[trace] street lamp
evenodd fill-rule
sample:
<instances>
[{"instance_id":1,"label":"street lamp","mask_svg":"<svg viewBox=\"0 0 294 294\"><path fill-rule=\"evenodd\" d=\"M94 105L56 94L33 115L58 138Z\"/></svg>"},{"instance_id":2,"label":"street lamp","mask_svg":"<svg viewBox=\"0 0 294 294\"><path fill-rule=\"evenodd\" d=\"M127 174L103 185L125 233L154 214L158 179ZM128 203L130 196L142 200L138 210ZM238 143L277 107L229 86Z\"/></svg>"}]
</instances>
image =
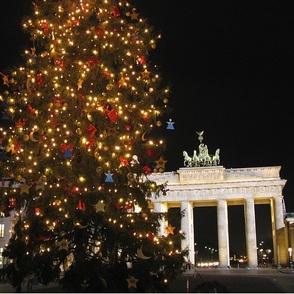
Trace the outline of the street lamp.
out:
<instances>
[{"instance_id":1,"label":"street lamp","mask_svg":"<svg viewBox=\"0 0 294 294\"><path fill-rule=\"evenodd\" d=\"M271 249L266 249L267 257L267 263L269 266L269 263L271 267L272 265L272 260L271 253Z\"/></svg>"},{"instance_id":2,"label":"street lamp","mask_svg":"<svg viewBox=\"0 0 294 294\"><path fill-rule=\"evenodd\" d=\"M289 255L289 259L291 270L292 268L292 249L293 251L292 247L289 247L288 250Z\"/></svg>"}]
</instances>

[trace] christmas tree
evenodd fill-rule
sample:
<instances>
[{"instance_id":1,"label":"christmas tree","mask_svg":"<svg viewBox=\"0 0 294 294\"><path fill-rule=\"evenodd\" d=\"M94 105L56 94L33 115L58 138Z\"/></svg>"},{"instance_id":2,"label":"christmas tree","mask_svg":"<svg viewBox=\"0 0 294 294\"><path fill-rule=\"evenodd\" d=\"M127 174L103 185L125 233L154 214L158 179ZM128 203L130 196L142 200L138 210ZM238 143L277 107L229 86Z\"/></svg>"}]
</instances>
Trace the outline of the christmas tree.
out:
<instances>
[{"instance_id":1,"label":"christmas tree","mask_svg":"<svg viewBox=\"0 0 294 294\"><path fill-rule=\"evenodd\" d=\"M169 87L164 85L157 66L151 63L150 54L160 37L136 8L126 0L35 0L32 4L31 16L23 17L22 26L31 41L31 48L24 53L24 66L0 72L5 89L0 97L1 118L6 124L0 128L0 157L2 185L1 194L1 211L7 215L13 212L15 216L12 234L3 254L12 262L5 268L12 284L19 290L24 279L32 276L45 285L57 279L64 289L73 292L161 292L168 291L169 282L183 273L188 250L180 245L184 235L173 227L171 213L164 214L154 211L150 197L159 197L167 193L164 185L159 185L147 178L150 173L162 173L165 169L164 151L167 146L160 140L152 137L162 126L162 118L169 110ZM159 229L163 222L169 224L165 235L159 235Z\"/></svg>"}]
</instances>

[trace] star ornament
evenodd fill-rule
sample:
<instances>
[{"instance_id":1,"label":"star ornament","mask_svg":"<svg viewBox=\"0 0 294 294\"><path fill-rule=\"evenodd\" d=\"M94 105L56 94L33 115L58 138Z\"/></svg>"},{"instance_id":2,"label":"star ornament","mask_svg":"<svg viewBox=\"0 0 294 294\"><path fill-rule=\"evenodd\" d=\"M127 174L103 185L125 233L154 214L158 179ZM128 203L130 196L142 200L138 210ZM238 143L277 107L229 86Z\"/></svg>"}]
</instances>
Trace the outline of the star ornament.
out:
<instances>
[{"instance_id":1,"label":"star ornament","mask_svg":"<svg viewBox=\"0 0 294 294\"><path fill-rule=\"evenodd\" d=\"M135 20L134 19L138 20L139 13L136 13L135 9L134 8L132 12L127 12L126 15L127 16L131 17L131 20Z\"/></svg>"},{"instance_id":2,"label":"star ornament","mask_svg":"<svg viewBox=\"0 0 294 294\"><path fill-rule=\"evenodd\" d=\"M24 183L20 185L20 195L25 193L28 194L29 194L29 190L31 187L32 186L25 183Z\"/></svg>"},{"instance_id":3,"label":"star ornament","mask_svg":"<svg viewBox=\"0 0 294 294\"><path fill-rule=\"evenodd\" d=\"M168 160L164 160L162 157L162 156L159 158L160 159L154 162L157 164L157 168L161 168L165 169L165 165L167 161Z\"/></svg>"},{"instance_id":4,"label":"star ornament","mask_svg":"<svg viewBox=\"0 0 294 294\"><path fill-rule=\"evenodd\" d=\"M166 227L167 235L170 235L168 234L174 235L174 231L175 227L171 226L171 224L170 224Z\"/></svg>"},{"instance_id":5,"label":"star ornament","mask_svg":"<svg viewBox=\"0 0 294 294\"><path fill-rule=\"evenodd\" d=\"M60 251L63 250L69 251L68 250L68 242L67 240L63 238L62 240L57 243L57 245Z\"/></svg>"},{"instance_id":6,"label":"star ornament","mask_svg":"<svg viewBox=\"0 0 294 294\"><path fill-rule=\"evenodd\" d=\"M131 20L138 20L139 13L137 13L133 10L131 14L130 13Z\"/></svg>"},{"instance_id":7,"label":"star ornament","mask_svg":"<svg viewBox=\"0 0 294 294\"><path fill-rule=\"evenodd\" d=\"M142 78L145 79L149 79L150 72L146 69L142 72L141 71Z\"/></svg>"},{"instance_id":8,"label":"star ornament","mask_svg":"<svg viewBox=\"0 0 294 294\"><path fill-rule=\"evenodd\" d=\"M139 279L137 279L133 276L132 276L128 279L126 279L128 283L128 288L134 287L132 288L137 288L137 283Z\"/></svg>"},{"instance_id":9,"label":"star ornament","mask_svg":"<svg viewBox=\"0 0 294 294\"><path fill-rule=\"evenodd\" d=\"M127 79L125 77L121 77L119 81L117 82L119 87L126 88L127 86Z\"/></svg>"},{"instance_id":10,"label":"star ornament","mask_svg":"<svg viewBox=\"0 0 294 294\"><path fill-rule=\"evenodd\" d=\"M3 74L3 73L0 72L1 75L3 80L3 84L9 86L9 77L8 76Z\"/></svg>"},{"instance_id":11,"label":"star ornament","mask_svg":"<svg viewBox=\"0 0 294 294\"><path fill-rule=\"evenodd\" d=\"M83 80L81 79L79 79L77 84L78 88L78 90L82 89Z\"/></svg>"},{"instance_id":12,"label":"star ornament","mask_svg":"<svg viewBox=\"0 0 294 294\"><path fill-rule=\"evenodd\" d=\"M104 212L105 210L105 205L104 201L101 200L99 201L95 204L95 207L96 213L100 211Z\"/></svg>"}]
</instances>

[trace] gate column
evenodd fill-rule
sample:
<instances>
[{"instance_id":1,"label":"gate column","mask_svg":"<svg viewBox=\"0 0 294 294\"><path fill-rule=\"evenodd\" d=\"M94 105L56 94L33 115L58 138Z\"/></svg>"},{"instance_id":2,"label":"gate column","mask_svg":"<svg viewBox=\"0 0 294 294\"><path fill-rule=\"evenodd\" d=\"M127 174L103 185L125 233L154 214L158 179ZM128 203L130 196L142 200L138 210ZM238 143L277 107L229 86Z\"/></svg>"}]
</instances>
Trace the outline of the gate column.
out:
<instances>
[{"instance_id":1,"label":"gate column","mask_svg":"<svg viewBox=\"0 0 294 294\"><path fill-rule=\"evenodd\" d=\"M254 200L255 199L251 198L245 200L245 206L244 204L245 212L245 224L246 242L248 262L248 267L251 268L255 268L258 266L257 253L256 229L255 216L255 211Z\"/></svg>"},{"instance_id":2,"label":"gate column","mask_svg":"<svg viewBox=\"0 0 294 294\"><path fill-rule=\"evenodd\" d=\"M273 198L272 198L270 202L271 208L271 220L272 226L273 246L273 262L278 265L280 264L279 260L280 258L277 243L277 236L276 231L284 227L285 227L284 218L286 211L284 207L283 196L278 196Z\"/></svg>"},{"instance_id":3,"label":"gate column","mask_svg":"<svg viewBox=\"0 0 294 294\"><path fill-rule=\"evenodd\" d=\"M181 231L185 232L185 238L186 239L182 240L181 246L184 250L187 246L189 250L189 261L193 264L195 264L194 242L194 231L193 210L193 206L191 202L187 201L183 201L182 203L181 201L181 212L184 211L184 215L181 220Z\"/></svg>"},{"instance_id":4,"label":"gate column","mask_svg":"<svg viewBox=\"0 0 294 294\"><path fill-rule=\"evenodd\" d=\"M221 199L217 201L217 220L218 236L218 240L219 262L219 266L223 268L231 267L230 266L229 244L228 223L228 213L227 204L226 200Z\"/></svg>"},{"instance_id":5,"label":"gate column","mask_svg":"<svg viewBox=\"0 0 294 294\"><path fill-rule=\"evenodd\" d=\"M157 202L155 203L154 204L154 211L160 213L164 213L168 211L168 208L167 203L163 203ZM167 224L168 226L167 220L162 219L161 221L160 219L160 225L159 234L160 236L165 235L166 235L166 230Z\"/></svg>"},{"instance_id":6,"label":"gate column","mask_svg":"<svg viewBox=\"0 0 294 294\"><path fill-rule=\"evenodd\" d=\"M283 207L283 197L282 195L278 197L274 197L274 207L275 215L274 213L275 218L274 220L275 226L275 230L277 230L281 228L285 227L284 218L284 212L285 214Z\"/></svg>"}]
</instances>

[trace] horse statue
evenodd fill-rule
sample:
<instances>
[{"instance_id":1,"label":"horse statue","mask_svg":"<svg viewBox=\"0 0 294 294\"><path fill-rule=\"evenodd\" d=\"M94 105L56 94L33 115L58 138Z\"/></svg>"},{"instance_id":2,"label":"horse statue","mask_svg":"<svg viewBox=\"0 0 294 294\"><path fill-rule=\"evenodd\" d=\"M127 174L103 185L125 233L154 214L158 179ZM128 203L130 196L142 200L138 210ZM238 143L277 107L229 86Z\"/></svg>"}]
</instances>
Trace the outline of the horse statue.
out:
<instances>
[{"instance_id":1,"label":"horse statue","mask_svg":"<svg viewBox=\"0 0 294 294\"><path fill-rule=\"evenodd\" d=\"M213 165L218 165L220 162L220 148L217 148L215 152L215 155L213 155L212 160Z\"/></svg>"},{"instance_id":2,"label":"horse statue","mask_svg":"<svg viewBox=\"0 0 294 294\"><path fill-rule=\"evenodd\" d=\"M199 146L199 155L198 155L201 165L206 166L210 166L212 163L212 159L209 154L208 151L208 147L202 143Z\"/></svg>"},{"instance_id":3,"label":"horse statue","mask_svg":"<svg viewBox=\"0 0 294 294\"><path fill-rule=\"evenodd\" d=\"M197 152L195 149L193 152L192 160L193 166L200 166L200 160L198 156L197 157Z\"/></svg>"},{"instance_id":4,"label":"horse statue","mask_svg":"<svg viewBox=\"0 0 294 294\"><path fill-rule=\"evenodd\" d=\"M184 152L183 150L184 162L184 166L191 167L192 167L192 159L185 150Z\"/></svg>"}]
</instances>

